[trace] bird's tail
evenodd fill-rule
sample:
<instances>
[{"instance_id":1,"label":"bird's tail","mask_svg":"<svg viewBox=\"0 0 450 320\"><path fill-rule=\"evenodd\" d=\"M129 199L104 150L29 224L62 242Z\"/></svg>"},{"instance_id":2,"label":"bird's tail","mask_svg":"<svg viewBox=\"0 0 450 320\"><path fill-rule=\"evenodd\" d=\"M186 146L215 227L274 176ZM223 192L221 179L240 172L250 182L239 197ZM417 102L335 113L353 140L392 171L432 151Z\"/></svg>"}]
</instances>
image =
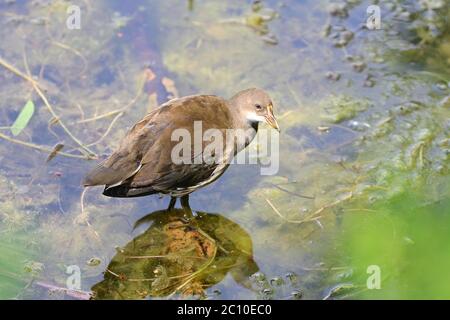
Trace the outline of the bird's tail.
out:
<instances>
[{"instance_id":1,"label":"bird's tail","mask_svg":"<svg viewBox=\"0 0 450 320\"><path fill-rule=\"evenodd\" d=\"M126 184L121 184L123 185L111 186L112 187L106 186L103 192L103 195L110 197L120 197L124 198L133 197L137 197L149 195L154 194L159 192L155 190L151 187L137 188L133 188Z\"/></svg>"}]
</instances>

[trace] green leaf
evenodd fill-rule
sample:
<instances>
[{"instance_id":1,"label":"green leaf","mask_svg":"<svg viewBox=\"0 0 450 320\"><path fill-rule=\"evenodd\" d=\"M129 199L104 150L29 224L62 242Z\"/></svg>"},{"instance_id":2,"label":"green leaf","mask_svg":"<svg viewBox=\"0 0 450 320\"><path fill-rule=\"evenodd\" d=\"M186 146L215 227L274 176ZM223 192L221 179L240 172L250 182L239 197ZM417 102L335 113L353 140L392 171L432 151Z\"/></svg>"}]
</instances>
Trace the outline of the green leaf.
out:
<instances>
[{"instance_id":1,"label":"green leaf","mask_svg":"<svg viewBox=\"0 0 450 320\"><path fill-rule=\"evenodd\" d=\"M35 108L34 104L32 100L28 100L27 102L20 113L11 127L11 131L14 136L15 136L19 135L22 131L28 124L30 120L34 113Z\"/></svg>"}]
</instances>

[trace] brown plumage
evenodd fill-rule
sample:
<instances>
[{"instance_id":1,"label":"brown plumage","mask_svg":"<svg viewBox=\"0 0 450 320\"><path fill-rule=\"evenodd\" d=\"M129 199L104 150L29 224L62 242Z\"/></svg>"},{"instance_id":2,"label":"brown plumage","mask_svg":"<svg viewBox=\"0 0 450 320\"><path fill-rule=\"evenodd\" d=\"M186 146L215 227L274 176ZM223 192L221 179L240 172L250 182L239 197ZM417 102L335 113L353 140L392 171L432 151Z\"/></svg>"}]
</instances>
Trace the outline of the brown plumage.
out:
<instances>
[{"instance_id":1,"label":"brown plumage","mask_svg":"<svg viewBox=\"0 0 450 320\"><path fill-rule=\"evenodd\" d=\"M84 186L105 185L104 195L114 197L135 197L158 193L171 195L172 199L169 208L174 207L176 197L182 197L182 206L188 208L188 194L212 182L221 176L228 166L233 156L248 145L256 133L258 122L264 121L278 130L278 126L272 112L272 103L268 95L260 89L247 89L237 94L228 100L213 95L197 95L171 100L148 114L131 128L116 151L87 174L83 182ZM191 163L185 164L176 164L172 159L172 150L181 141L172 139L172 135L175 129L185 129L194 138L194 121L201 121L202 129L202 134L209 129L215 129L219 130L225 141L226 129L242 129L247 131L244 144L234 143L230 149L223 148L223 156L212 163L194 161L196 157L206 157L203 152L210 141L202 141L200 154L195 154L194 141L191 141Z\"/></svg>"}]
</instances>

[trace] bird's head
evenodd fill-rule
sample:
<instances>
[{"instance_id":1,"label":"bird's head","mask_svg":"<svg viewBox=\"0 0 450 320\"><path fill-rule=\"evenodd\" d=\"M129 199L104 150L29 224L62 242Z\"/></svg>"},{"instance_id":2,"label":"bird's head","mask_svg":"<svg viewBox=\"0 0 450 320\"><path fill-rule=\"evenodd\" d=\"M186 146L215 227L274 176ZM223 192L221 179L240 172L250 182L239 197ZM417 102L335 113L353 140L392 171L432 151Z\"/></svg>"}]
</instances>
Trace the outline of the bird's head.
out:
<instances>
[{"instance_id":1,"label":"bird's head","mask_svg":"<svg viewBox=\"0 0 450 320\"><path fill-rule=\"evenodd\" d=\"M262 122L267 123L271 127L279 131L280 131L278 124L274 116L273 111L273 105L270 97L265 91L256 88L252 88L240 92L235 95L231 100L235 106L239 108L241 116L245 117L246 121L247 121L251 124Z\"/></svg>"}]
</instances>

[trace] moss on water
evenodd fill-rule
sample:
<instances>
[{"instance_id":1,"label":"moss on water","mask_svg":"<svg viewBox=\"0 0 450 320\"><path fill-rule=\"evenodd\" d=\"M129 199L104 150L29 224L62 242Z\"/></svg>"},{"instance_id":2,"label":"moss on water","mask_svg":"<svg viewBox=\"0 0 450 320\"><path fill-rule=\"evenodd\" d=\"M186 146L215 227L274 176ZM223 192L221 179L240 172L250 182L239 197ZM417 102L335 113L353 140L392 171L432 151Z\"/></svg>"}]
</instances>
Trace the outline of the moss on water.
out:
<instances>
[{"instance_id":1,"label":"moss on water","mask_svg":"<svg viewBox=\"0 0 450 320\"><path fill-rule=\"evenodd\" d=\"M321 119L334 123L339 123L345 120L352 119L359 113L367 110L370 106L370 102L366 100L359 99L355 99L351 97L347 96L332 96L327 100L322 102L323 106L320 108L325 110L325 112Z\"/></svg>"}]
</instances>

